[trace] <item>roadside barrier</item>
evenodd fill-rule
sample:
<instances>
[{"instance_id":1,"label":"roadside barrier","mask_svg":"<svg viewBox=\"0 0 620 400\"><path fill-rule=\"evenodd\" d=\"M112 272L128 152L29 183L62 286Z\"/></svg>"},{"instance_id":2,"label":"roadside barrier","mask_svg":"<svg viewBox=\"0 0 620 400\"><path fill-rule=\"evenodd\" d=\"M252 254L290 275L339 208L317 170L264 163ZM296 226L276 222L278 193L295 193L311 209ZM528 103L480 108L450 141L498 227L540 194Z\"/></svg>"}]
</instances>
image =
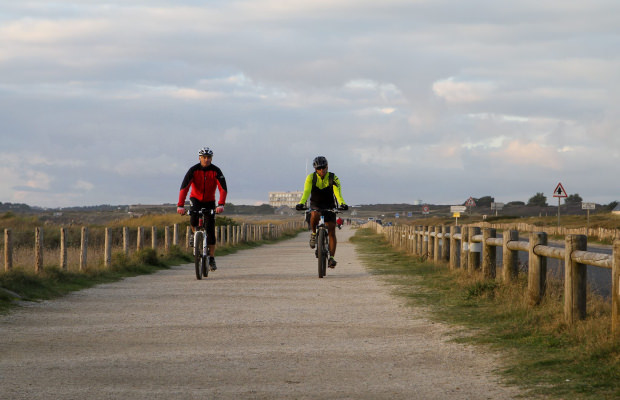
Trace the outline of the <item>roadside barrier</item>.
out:
<instances>
[{"instance_id":1,"label":"roadside barrier","mask_svg":"<svg viewBox=\"0 0 620 400\"><path fill-rule=\"evenodd\" d=\"M98 252L100 257L103 251L103 264L106 268L111 266L113 249L128 255L132 247L132 239L135 239L135 250L138 251L148 247L168 253L172 246L180 246L181 240L179 230L179 223L172 226L164 226L162 235L160 228L153 226L148 232L143 226L132 230L127 227L117 228L104 228L103 250L98 246L89 246L89 227L81 227L80 237L78 270L83 271L87 266L89 257ZM216 246L235 246L242 243L255 242L280 238L283 234L296 232L306 226L305 221L290 221L280 224L248 224L219 226L215 226ZM36 273L42 272L44 259L44 229L38 226L35 230L34 247L34 269ZM4 229L4 271L13 270L14 262L14 239L11 229ZM68 265L68 251L67 228L61 226L58 246L54 246L59 252L59 268L66 270ZM189 249L189 239L192 229L188 226L185 233L184 248ZM150 241L147 245L147 231ZM164 242L159 244L161 238Z\"/></svg>"},{"instance_id":2,"label":"roadside barrier","mask_svg":"<svg viewBox=\"0 0 620 400\"><path fill-rule=\"evenodd\" d=\"M529 252L527 287L528 300L534 306L539 304L545 295L548 258L564 260L564 319L568 325L572 325L578 320L586 319L587 290L586 265L612 269L612 334L620 337L620 239L614 240L612 255L587 251L587 235L569 234L565 236L564 248L548 247L547 232L529 231L529 241L519 241L519 230L504 230L502 238L497 238L497 229L472 225L456 226L448 226L398 225L385 227L374 222L369 222L363 225L386 237L392 246L432 262L447 264L451 270L459 268L473 274L479 274L486 279L496 279L496 251L498 246L502 249L502 268L501 281L506 283L516 280L518 272L518 251Z\"/></svg>"}]
</instances>

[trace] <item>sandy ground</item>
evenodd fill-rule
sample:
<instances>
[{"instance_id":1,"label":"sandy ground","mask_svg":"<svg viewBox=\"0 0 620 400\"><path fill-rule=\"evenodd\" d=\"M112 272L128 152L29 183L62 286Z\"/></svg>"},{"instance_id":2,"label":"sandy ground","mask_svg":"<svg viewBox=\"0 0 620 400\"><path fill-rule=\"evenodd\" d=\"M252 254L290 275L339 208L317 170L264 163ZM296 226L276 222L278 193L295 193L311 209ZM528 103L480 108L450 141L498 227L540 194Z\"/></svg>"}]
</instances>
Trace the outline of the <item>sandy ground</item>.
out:
<instances>
[{"instance_id":1,"label":"sandy ground","mask_svg":"<svg viewBox=\"0 0 620 400\"><path fill-rule=\"evenodd\" d=\"M508 399L519 395L518 389L502 385L493 372L498 366L498 360L476 348L448 342L448 328L425 319L423 311L404 306L403 300L390 294L391 288L379 278L367 273L347 240L353 231L339 230L338 266L323 279L318 279L315 258L307 243L307 233L288 241L218 258L219 269L201 281L196 281L192 265L183 265L151 275L136 277L78 292L57 300L29 304L0 318L0 399L452 399Z\"/></svg>"}]
</instances>

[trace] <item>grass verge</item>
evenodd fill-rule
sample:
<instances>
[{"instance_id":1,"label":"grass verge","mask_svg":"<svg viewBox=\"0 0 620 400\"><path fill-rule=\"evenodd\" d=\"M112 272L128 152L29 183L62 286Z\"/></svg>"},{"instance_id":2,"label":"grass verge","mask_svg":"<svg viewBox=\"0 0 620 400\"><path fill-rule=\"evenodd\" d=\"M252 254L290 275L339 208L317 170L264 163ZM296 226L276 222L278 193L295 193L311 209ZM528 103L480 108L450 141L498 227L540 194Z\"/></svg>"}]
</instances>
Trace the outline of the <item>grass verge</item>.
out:
<instances>
[{"instance_id":1,"label":"grass verge","mask_svg":"<svg viewBox=\"0 0 620 400\"><path fill-rule=\"evenodd\" d=\"M484 280L461 271L451 271L446 267L424 262L418 258L393 249L382 237L366 229L361 229L352 239L363 261L369 270L396 285L396 293L406 298L412 306L425 306L435 319L455 326L455 331L462 330L456 341L487 346L501 353L504 365L500 371L507 383L519 385L527 390L527 397L569 399L620 399L620 341L610 336L610 306L601 299L593 298L588 305L589 318L569 328L563 321L561 284L553 283L548 286L546 299L537 307L529 306L526 296L527 283L524 278L508 285L492 280Z\"/></svg>"},{"instance_id":2,"label":"grass verge","mask_svg":"<svg viewBox=\"0 0 620 400\"><path fill-rule=\"evenodd\" d=\"M118 281L126 277L148 274L180 264L194 262L191 253L174 245L168 254L158 254L154 249L144 249L128 256L121 253L113 254L112 267L106 268L102 266L88 268L81 272L63 270L56 266L45 266L42 272L37 274L31 269L16 268L7 272L0 272L0 313L6 312L19 304L18 301L38 301L57 298L74 291L92 287L98 284ZM240 250L256 248L262 245L274 243L294 237L298 232L284 233L277 239L247 242L234 246L219 246L215 252L218 257L234 253Z\"/></svg>"}]
</instances>

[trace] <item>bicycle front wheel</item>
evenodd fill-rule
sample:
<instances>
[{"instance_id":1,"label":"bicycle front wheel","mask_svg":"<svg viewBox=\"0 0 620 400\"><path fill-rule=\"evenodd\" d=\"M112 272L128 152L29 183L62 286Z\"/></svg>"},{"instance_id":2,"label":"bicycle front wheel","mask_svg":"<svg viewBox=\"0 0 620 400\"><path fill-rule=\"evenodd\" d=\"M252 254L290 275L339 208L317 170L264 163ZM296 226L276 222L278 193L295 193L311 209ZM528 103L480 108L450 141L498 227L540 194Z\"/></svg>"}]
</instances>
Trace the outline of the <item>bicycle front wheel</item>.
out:
<instances>
[{"instance_id":1,"label":"bicycle front wheel","mask_svg":"<svg viewBox=\"0 0 620 400\"><path fill-rule=\"evenodd\" d=\"M327 240L326 236L326 232L323 228L318 231L317 241L318 251L318 274L319 278L323 278L326 273L327 251L326 240Z\"/></svg>"},{"instance_id":2,"label":"bicycle front wheel","mask_svg":"<svg viewBox=\"0 0 620 400\"><path fill-rule=\"evenodd\" d=\"M194 239L194 252L195 270L197 280L202 280L202 270L201 272L203 261L202 251L203 245L202 232L196 232Z\"/></svg>"}]
</instances>

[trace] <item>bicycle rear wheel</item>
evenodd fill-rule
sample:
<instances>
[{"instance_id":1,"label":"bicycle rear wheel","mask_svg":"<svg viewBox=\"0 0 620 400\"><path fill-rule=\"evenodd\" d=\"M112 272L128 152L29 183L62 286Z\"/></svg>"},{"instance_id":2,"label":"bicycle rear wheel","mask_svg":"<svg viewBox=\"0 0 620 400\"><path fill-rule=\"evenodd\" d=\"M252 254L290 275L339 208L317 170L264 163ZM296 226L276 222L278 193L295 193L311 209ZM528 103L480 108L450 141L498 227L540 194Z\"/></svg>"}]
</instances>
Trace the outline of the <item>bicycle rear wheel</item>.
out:
<instances>
[{"instance_id":1,"label":"bicycle rear wheel","mask_svg":"<svg viewBox=\"0 0 620 400\"><path fill-rule=\"evenodd\" d=\"M203 245L202 232L196 232L194 239L194 252L195 270L197 280L202 280L202 270L201 272L203 262L202 251Z\"/></svg>"},{"instance_id":2,"label":"bicycle rear wheel","mask_svg":"<svg viewBox=\"0 0 620 400\"><path fill-rule=\"evenodd\" d=\"M326 248L326 236L325 238L326 233L324 229L319 229L317 238L318 254L318 274L319 278L323 278L325 276L326 272L327 253Z\"/></svg>"}]
</instances>

